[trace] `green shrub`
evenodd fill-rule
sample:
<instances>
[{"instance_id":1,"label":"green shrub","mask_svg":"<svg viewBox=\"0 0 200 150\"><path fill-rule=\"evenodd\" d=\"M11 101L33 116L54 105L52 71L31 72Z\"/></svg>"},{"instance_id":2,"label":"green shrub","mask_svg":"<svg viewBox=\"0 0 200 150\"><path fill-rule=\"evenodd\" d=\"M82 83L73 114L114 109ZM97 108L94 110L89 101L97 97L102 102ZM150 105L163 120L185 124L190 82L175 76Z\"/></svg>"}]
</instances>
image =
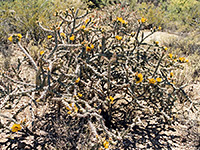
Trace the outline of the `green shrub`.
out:
<instances>
[{"instance_id":1,"label":"green shrub","mask_svg":"<svg viewBox=\"0 0 200 150\"><path fill-rule=\"evenodd\" d=\"M192 31L199 30L200 20L199 15L200 17L200 2L195 0L187 1L189 0L169 0L165 2L161 2L157 5L152 4L154 3L148 3L142 2L144 3L136 5L136 10L138 10L140 16L143 16L147 18L152 18L148 21L156 26L160 25L161 23L164 28L172 30L170 31L182 32L180 31L187 32Z\"/></svg>"},{"instance_id":2,"label":"green shrub","mask_svg":"<svg viewBox=\"0 0 200 150\"><path fill-rule=\"evenodd\" d=\"M73 6L76 8L81 6L82 7L86 6L85 4L80 1L76 1L75 3L71 1L65 0L64 1L58 0L53 1L47 0L32 1L30 0L25 1L23 0L16 0L13 2L0 2L1 18L0 22L1 26L0 35L1 41L4 36L7 40L7 36L4 35L6 35L18 32L21 33L28 38L33 40L37 42L45 36L43 31L39 28L38 27L36 21L43 21L44 24L48 24L49 26L50 22L49 22L53 17L54 19L53 14L56 10L61 10L72 7Z\"/></svg>"}]
</instances>

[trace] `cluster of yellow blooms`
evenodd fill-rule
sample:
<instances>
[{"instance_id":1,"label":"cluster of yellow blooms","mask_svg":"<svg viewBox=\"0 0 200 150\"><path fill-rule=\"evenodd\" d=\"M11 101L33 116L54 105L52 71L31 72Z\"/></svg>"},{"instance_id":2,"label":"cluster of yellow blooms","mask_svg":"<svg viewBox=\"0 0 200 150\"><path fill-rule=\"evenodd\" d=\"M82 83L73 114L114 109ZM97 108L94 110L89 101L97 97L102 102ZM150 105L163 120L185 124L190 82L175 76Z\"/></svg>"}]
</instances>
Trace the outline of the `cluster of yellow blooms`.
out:
<instances>
[{"instance_id":1,"label":"cluster of yellow blooms","mask_svg":"<svg viewBox=\"0 0 200 150\"><path fill-rule=\"evenodd\" d=\"M165 46L163 46L163 49L166 51L169 49Z\"/></svg>"},{"instance_id":2,"label":"cluster of yellow blooms","mask_svg":"<svg viewBox=\"0 0 200 150\"><path fill-rule=\"evenodd\" d=\"M189 60L184 57L179 57L179 62L184 63L185 62L189 62Z\"/></svg>"},{"instance_id":3,"label":"cluster of yellow blooms","mask_svg":"<svg viewBox=\"0 0 200 150\"><path fill-rule=\"evenodd\" d=\"M143 75L140 73L136 73L135 77L136 76L135 78L136 82L136 84L137 84L143 81ZM157 82L155 81L160 82L163 80L160 78L155 78L157 79L152 78L150 79L149 80L150 85L151 84L155 84Z\"/></svg>"},{"instance_id":4,"label":"cluster of yellow blooms","mask_svg":"<svg viewBox=\"0 0 200 150\"><path fill-rule=\"evenodd\" d=\"M155 84L157 82L155 81L160 82L163 80L160 78L155 78L157 79L152 78L150 79L149 80L150 85L151 84Z\"/></svg>"},{"instance_id":5,"label":"cluster of yellow blooms","mask_svg":"<svg viewBox=\"0 0 200 150\"><path fill-rule=\"evenodd\" d=\"M122 41L122 36L117 36L119 35L115 36L116 39L120 41L121 39Z\"/></svg>"},{"instance_id":6,"label":"cluster of yellow blooms","mask_svg":"<svg viewBox=\"0 0 200 150\"><path fill-rule=\"evenodd\" d=\"M138 19L138 22L140 23L144 23L148 20L147 19L143 17L140 19Z\"/></svg>"},{"instance_id":7,"label":"cluster of yellow blooms","mask_svg":"<svg viewBox=\"0 0 200 150\"><path fill-rule=\"evenodd\" d=\"M103 145L105 149L109 148L109 142L105 140L103 143Z\"/></svg>"},{"instance_id":8,"label":"cluster of yellow blooms","mask_svg":"<svg viewBox=\"0 0 200 150\"><path fill-rule=\"evenodd\" d=\"M182 63L186 63L190 61L184 57L179 57L178 61ZM174 59L174 61L177 61L177 55L173 56L173 54L171 53L169 53L168 56L170 59Z\"/></svg>"},{"instance_id":9,"label":"cluster of yellow blooms","mask_svg":"<svg viewBox=\"0 0 200 150\"><path fill-rule=\"evenodd\" d=\"M121 17L117 17L117 21L123 23L121 24L126 24L124 25L128 24L128 22L122 19L124 18Z\"/></svg>"},{"instance_id":10,"label":"cluster of yellow blooms","mask_svg":"<svg viewBox=\"0 0 200 150\"><path fill-rule=\"evenodd\" d=\"M18 41L20 41L22 37L22 35L20 34L15 34L11 36L7 39L11 42L15 42L17 40ZM15 41L13 41L14 39Z\"/></svg>"}]
</instances>

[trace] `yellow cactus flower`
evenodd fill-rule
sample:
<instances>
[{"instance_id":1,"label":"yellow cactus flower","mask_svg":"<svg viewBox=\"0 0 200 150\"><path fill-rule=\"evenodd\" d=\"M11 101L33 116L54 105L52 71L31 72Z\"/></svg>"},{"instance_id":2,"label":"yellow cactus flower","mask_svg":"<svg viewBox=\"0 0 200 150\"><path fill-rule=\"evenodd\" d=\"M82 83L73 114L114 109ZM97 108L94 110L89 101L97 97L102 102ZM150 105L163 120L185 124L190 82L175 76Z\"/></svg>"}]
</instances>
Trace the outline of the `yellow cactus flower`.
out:
<instances>
[{"instance_id":1,"label":"yellow cactus flower","mask_svg":"<svg viewBox=\"0 0 200 150\"><path fill-rule=\"evenodd\" d=\"M185 62L185 57L180 57L179 60L181 62Z\"/></svg>"},{"instance_id":2,"label":"yellow cactus flower","mask_svg":"<svg viewBox=\"0 0 200 150\"><path fill-rule=\"evenodd\" d=\"M136 79L135 77L136 81L136 85L137 84L143 81L143 76L140 72L139 75L137 72L136 75Z\"/></svg>"},{"instance_id":3,"label":"yellow cactus flower","mask_svg":"<svg viewBox=\"0 0 200 150\"><path fill-rule=\"evenodd\" d=\"M87 46L86 47L86 51L89 52L91 51L91 47Z\"/></svg>"},{"instance_id":4,"label":"yellow cactus flower","mask_svg":"<svg viewBox=\"0 0 200 150\"><path fill-rule=\"evenodd\" d=\"M70 111L66 112L70 115L72 112Z\"/></svg>"},{"instance_id":5,"label":"yellow cactus flower","mask_svg":"<svg viewBox=\"0 0 200 150\"><path fill-rule=\"evenodd\" d=\"M40 51L40 55L43 55L44 53L44 51Z\"/></svg>"},{"instance_id":6,"label":"yellow cactus flower","mask_svg":"<svg viewBox=\"0 0 200 150\"><path fill-rule=\"evenodd\" d=\"M20 41L22 37L22 35L21 34L17 34L18 40Z\"/></svg>"},{"instance_id":7,"label":"yellow cactus flower","mask_svg":"<svg viewBox=\"0 0 200 150\"><path fill-rule=\"evenodd\" d=\"M127 25L128 23L129 22L125 21L124 24Z\"/></svg>"},{"instance_id":8,"label":"yellow cactus flower","mask_svg":"<svg viewBox=\"0 0 200 150\"><path fill-rule=\"evenodd\" d=\"M11 42L13 41L13 37L11 36L7 39Z\"/></svg>"},{"instance_id":9,"label":"yellow cactus flower","mask_svg":"<svg viewBox=\"0 0 200 150\"><path fill-rule=\"evenodd\" d=\"M22 128L20 124L14 124L11 128L12 132L17 132L22 129Z\"/></svg>"},{"instance_id":10,"label":"yellow cactus flower","mask_svg":"<svg viewBox=\"0 0 200 150\"><path fill-rule=\"evenodd\" d=\"M109 97L110 99L110 103L113 104L114 100L115 99L111 96Z\"/></svg>"},{"instance_id":11,"label":"yellow cactus flower","mask_svg":"<svg viewBox=\"0 0 200 150\"><path fill-rule=\"evenodd\" d=\"M85 22L86 25L89 21L89 19L86 19Z\"/></svg>"},{"instance_id":12,"label":"yellow cactus flower","mask_svg":"<svg viewBox=\"0 0 200 150\"><path fill-rule=\"evenodd\" d=\"M169 53L171 54L168 55L172 60L173 54Z\"/></svg>"},{"instance_id":13,"label":"yellow cactus flower","mask_svg":"<svg viewBox=\"0 0 200 150\"><path fill-rule=\"evenodd\" d=\"M70 38L71 41L74 41L75 37L72 33L72 36Z\"/></svg>"},{"instance_id":14,"label":"yellow cactus flower","mask_svg":"<svg viewBox=\"0 0 200 150\"><path fill-rule=\"evenodd\" d=\"M121 22L123 21L122 17L117 17L117 19L120 23Z\"/></svg>"},{"instance_id":15,"label":"yellow cactus flower","mask_svg":"<svg viewBox=\"0 0 200 150\"><path fill-rule=\"evenodd\" d=\"M22 36L21 34L17 34L17 35L21 40Z\"/></svg>"},{"instance_id":16,"label":"yellow cactus flower","mask_svg":"<svg viewBox=\"0 0 200 150\"><path fill-rule=\"evenodd\" d=\"M144 23L148 20L146 18L142 17L141 20L142 23Z\"/></svg>"},{"instance_id":17,"label":"yellow cactus flower","mask_svg":"<svg viewBox=\"0 0 200 150\"><path fill-rule=\"evenodd\" d=\"M173 72L170 72L170 77L172 78L174 76Z\"/></svg>"},{"instance_id":18,"label":"yellow cactus flower","mask_svg":"<svg viewBox=\"0 0 200 150\"><path fill-rule=\"evenodd\" d=\"M124 24L125 24L125 20L122 20L121 23Z\"/></svg>"},{"instance_id":19,"label":"yellow cactus flower","mask_svg":"<svg viewBox=\"0 0 200 150\"><path fill-rule=\"evenodd\" d=\"M166 52L168 49L168 48L164 46L163 47L163 48Z\"/></svg>"},{"instance_id":20,"label":"yellow cactus flower","mask_svg":"<svg viewBox=\"0 0 200 150\"><path fill-rule=\"evenodd\" d=\"M185 62L189 62L188 58L187 60L186 58Z\"/></svg>"},{"instance_id":21,"label":"yellow cactus flower","mask_svg":"<svg viewBox=\"0 0 200 150\"><path fill-rule=\"evenodd\" d=\"M75 81L75 83L79 83L80 79L80 77L78 77Z\"/></svg>"},{"instance_id":22,"label":"yellow cactus flower","mask_svg":"<svg viewBox=\"0 0 200 150\"><path fill-rule=\"evenodd\" d=\"M122 36L118 36L118 35L114 37L118 40L122 40Z\"/></svg>"},{"instance_id":23,"label":"yellow cactus flower","mask_svg":"<svg viewBox=\"0 0 200 150\"><path fill-rule=\"evenodd\" d=\"M135 36L136 32L131 32L131 35L132 37Z\"/></svg>"},{"instance_id":24,"label":"yellow cactus flower","mask_svg":"<svg viewBox=\"0 0 200 150\"><path fill-rule=\"evenodd\" d=\"M158 82L161 82L163 80L160 78L156 78L157 83Z\"/></svg>"},{"instance_id":25,"label":"yellow cactus flower","mask_svg":"<svg viewBox=\"0 0 200 150\"><path fill-rule=\"evenodd\" d=\"M158 30L161 30L163 28L160 26L159 25Z\"/></svg>"},{"instance_id":26,"label":"yellow cactus flower","mask_svg":"<svg viewBox=\"0 0 200 150\"><path fill-rule=\"evenodd\" d=\"M81 28L82 29L84 30L86 26L84 25L82 25Z\"/></svg>"},{"instance_id":27,"label":"yellow cactus flower","mask_svg":"<svg viewBox=\"0 0 200 150\"><path fill-rule=\"evenodd\" d=\"M155 84L156 82L157 81L153 78L149 79L149 81L150 84Z\"/></svg>"},{"instance_id":28,"label":"yellow cactus flower","mask_svg":"<svg viewBox=\"0 0 200 150\"><path fill-rule=\"evenodd\" d=\"M47 38L50 39L52 38L52 35L48 35Z\"/></svg>"},{"instance_id":29,"label":"yellow cactus flower","mask_svg":"<svg viewBox=\"0 0 200 150\"><path fill-rule=\"evenodd\" d=\"M157 45L160 43L157 41L153 42Z\"/></svg>"},{"instance_id":30,"label":"yellow cactus flower","mask_svg":"<svg viewBox=\"0 0 200 150\"><path fill-rule=\"evenodd\" d=\"M82 94L78 92L78 96L80 97L84 96Z\"/></svg>"},{"instance_id":31,"label":"yellow cactus flower","mask_svg":"<svg viewBox=\"0 0 200 150\"><path fill-rule=\"evenodd\" d=\"M109 146L109 142L105 140L103 143L104 148L107 149Z\"/></svg>"}]
</instances>

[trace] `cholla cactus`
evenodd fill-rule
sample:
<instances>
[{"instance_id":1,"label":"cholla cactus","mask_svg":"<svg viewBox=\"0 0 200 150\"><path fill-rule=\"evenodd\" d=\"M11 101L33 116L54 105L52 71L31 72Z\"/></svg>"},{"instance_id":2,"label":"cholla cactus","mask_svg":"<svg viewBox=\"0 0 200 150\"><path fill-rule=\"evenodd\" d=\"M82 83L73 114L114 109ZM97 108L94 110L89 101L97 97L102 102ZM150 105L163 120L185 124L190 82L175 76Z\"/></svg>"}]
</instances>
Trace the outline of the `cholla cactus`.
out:
<instances>
[{"instance_id":1,"label":"cholla cactus","mask_svg":"<svg viewBox=\"0 0 200 150\"><path fill-rule=\"evenodd\" d=\"M17 98L26 96L37 105L42 105L42 103L48 103L52 106L55 101L58 107L53 107L55 112L62 113L69 117L76 118L75 122L85 123L84 131L75 123L76 128L87 138L83 143L84 138L76 139L77 145L85 144L86 149L99 148L111 148L117 145L123 148L125 147L123 140L132 136L133 127L138 126L142 128L146 127L153 122L166 122L170 124L175 121L175 115L178 111L175 105L176 102L183 101L191 102L181 87L176 87L175 83L175 75L172 76L172 72L181 67L186 60L182 58L178 60L167 53L167 47L161 45L156 41L153 43L146 43L144 40L162 27L154 28L150 34L145 37L142 28L148 21L146 18L128 18L135 14L129 14L123 9L117 8L108 9L106 14L101 14L97 12L91 14L88 10L79 17L79 10L72 9L55 14L61 22L51 27L43 27L41 22L37 24L49 34L47 46L45 51L40 52L40 57L36 63L25 53L31 61L35 69L36 76L35 80L36 84L29 84L22 81L17 81L13 80L6 74L2 73L2 78L9 80L17 85L23 85L7 94L1 96L2 101L0 109L4 108L4 105L9 98ZM194 109L193 105L188 109ZM23 47L18 44L23 51ZM20 39L16 42L20 43ZM37 128L36 124L33 128ZM67 146L73 147L71 144ZM103 141L103 137L106 137Z\"/></svg>"}]
</instances>

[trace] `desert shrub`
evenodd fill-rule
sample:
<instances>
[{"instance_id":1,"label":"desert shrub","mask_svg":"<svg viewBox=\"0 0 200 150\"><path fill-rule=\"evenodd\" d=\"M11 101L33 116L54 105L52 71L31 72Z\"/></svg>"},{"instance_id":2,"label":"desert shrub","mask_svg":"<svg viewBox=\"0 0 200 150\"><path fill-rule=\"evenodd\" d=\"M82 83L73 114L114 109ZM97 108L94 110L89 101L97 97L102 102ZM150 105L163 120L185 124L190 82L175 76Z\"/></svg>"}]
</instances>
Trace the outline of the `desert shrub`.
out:
<instances>
[{"instance_id":1,"label":"desert shrub","mask_svg":"<svg viewBox=\"0 0 200 150\"><path fill-rule=\"evenodd\" d=\"M116 7L104 8L105 13L101 13L97 11L89 14L88 10L83 14L79 14L79 9L72 8L69 10L56 12L56 17L58 17L58 22L51 26L44 26L42 22L38 22L39 27L49 34L45 44L44 50L40 50L40 57L36 60L32 58L21 44L22 34L15 34L9 37L9 40L18 45L25 55L23 60L19 60L17 66L13 67L13 71L1 73L1 102L0 109L3 110L9 104L11 109L21 101L24 97L30 101L25 103L10 117L3 115L0 117L7 117L9 121L15 123L11 129L13 133L21 130L22 136L34 136L34 142L24 145L37 149L40 147L44 149L56 148L63 149L89 149L108 148L112 149L117 148L121 149L138 148L138 143L143 143L145 148L152 147L156 149L160 149L170 146L164 135L160 136L165 139L160 139L157 135L164 130L166 125L177 123L176 116L179 110L176 106L177 103L183 107L187 107L186 112L195 111L195 107L182 88L175 85L176 79L174 72L189 61L185 58L182 60L168 54L167 47L160 45L158 41L154 41L154 43L145 43L143 40L161 28L153 28L149 35L144 36L143 27L148 21L144 18L136 18L134 12L130 13L118 5ZM28 60L30 62L29 67L35 74L34 82L23 78L19 74ZM28 125L27 121L18 122L19 119L17 115L21 112L25 111L27 107L30 107L31 116L28 121L32 124ZM0 144L11 147L16 143L20 144L21 140L17 137L13 140L8 139ZM35 113L34 109L43 108L47 105L47 109L42 116ZM159 139L156 142L152 141L155 136ZM10 123L5 126L11 132L8 127ZM138 134L142 131L142 137Z\"/></svg>"},{"instance_id":2,"label":"desert shrub","mask_svg":"<svg viewBox=\"0 0 200 150\"><path fill-rule=\"evenodd\" d=\"M164 14L165 10L164 10L160 7L156 6L152 3L148 3L142 2L144 3L139 4L136 6L136 10L138 10L138 14L141 16L144 16L146 18L151 18L148 20L149 24L152 24L154 26L160 26L164 27L164 25L166 17Z\"/></svg>"},{"instance_id":3,"label":"desert shrub","mask_svg":"<svg viewBox=\"0 0 200 150\"><path fill-rule=\"evenodd\" d=\"M188 1L186 0L178 0L172 1L172 0L167 3L167 10L165 11L169 12L168 15L168 19L173 23L174 21L176 26L177 23L177 30L181 30L185 31L189 32L187 31L195 30L196 26L198 29L200 22L199 23L200 6L200 2L199 2L195 0ZM175 25L173 24L169 24L172 26Z\"/></svg>"}]
</instances>

